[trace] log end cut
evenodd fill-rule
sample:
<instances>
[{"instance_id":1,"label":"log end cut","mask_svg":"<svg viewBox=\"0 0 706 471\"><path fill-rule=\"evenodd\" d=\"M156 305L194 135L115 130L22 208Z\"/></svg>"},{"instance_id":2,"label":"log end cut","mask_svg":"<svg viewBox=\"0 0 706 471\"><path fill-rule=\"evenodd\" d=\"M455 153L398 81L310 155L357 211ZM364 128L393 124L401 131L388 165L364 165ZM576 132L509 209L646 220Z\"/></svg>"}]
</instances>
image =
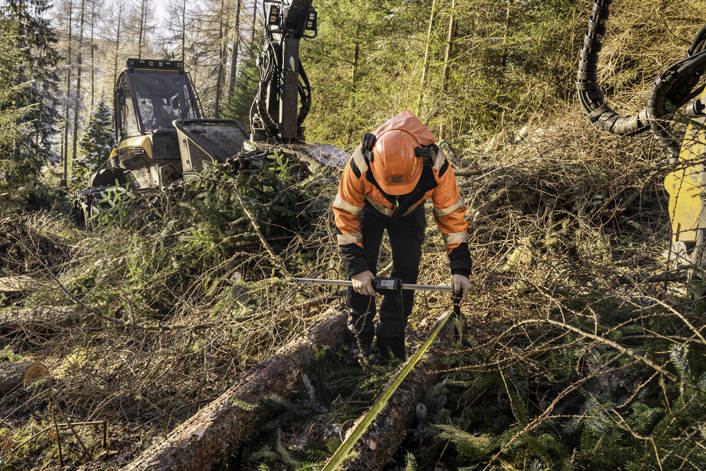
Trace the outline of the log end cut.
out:
<instances>
[{"instance_id":1,"label":"log end cut","mask_svg":"<svg viewBox=\"0 0 706 471\"><path fill-rule=\"evenodd\" d=\"M21 387L25 388L31 383L49 375L47 367L40 363L36 362L20 362L18 363L0 363L0 393L5 394Z\"/></svg>"},{"instance_id":2,"label":"log end cut","mask_svg":"<svg viewBox=\"0 0 706 471\"><path fill-rule=\"evenodd\" d=\"M34 362L28 366L24 373L22 382L24 387L26 387L33 382L50 375L47 367L42 364L38 362Z\"/></svg>"}]
</instances>

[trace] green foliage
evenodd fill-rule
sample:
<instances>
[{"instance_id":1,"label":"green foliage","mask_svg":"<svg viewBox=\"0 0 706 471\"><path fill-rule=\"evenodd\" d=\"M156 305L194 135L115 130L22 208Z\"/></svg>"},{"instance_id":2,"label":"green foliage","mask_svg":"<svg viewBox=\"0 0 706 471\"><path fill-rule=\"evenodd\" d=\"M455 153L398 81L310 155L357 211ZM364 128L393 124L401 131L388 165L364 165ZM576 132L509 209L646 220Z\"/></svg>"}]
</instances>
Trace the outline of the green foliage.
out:
<instances>
[{"instance_id":1,"label":"green foliage","mask_svg":"<svg viewBox=\"0 0 706 471\"><path fill-rule=\"evenodd\" d=\"M75 281L78 292L90 292L102 304L111 305L128 296L134 312L162 316L178 311L189 304L188 298L207 299L216 310L213 314L245 312L241 307L248 305L248 281L253 278L266 277L289 264L294 271L300 271L309 258L297 250L300 244L317 233L317 219L329 209L330 197L324 187L331 177L324 173L310 174L278 157L268 165L235 173L224 168L207 170L198 178L186 182L182 190L156 198L125 193L105 194L106 205L115 207L98 215L95 220L97 230L123 230L131 234L117 255L109 261L103 260L87 270ZM106 263L111 263L113 275L121 279L122 283L104 284L99 281ZM268 253L263 246L264 239L278 259L261 256ZM238 289L233 287L234 276L239 280Z\"/></svg>"},{"instance_id":2,"label":"green foliage","mask_svg":"<svg viewBox=\"0 0 706 471\"><path fill-rule=\"evenodd\" d=\"M586 288L584 297L574 292L560 303L563 309L549 312L550 317L606 339L615 339L635 353L663 365L677 377L677 381L653 375L654 371L607 343L561 333L562 329L551 331L524 326L522 335L515 337L512 328L483 347L484 355L472 350L466 353L468 364L483 364L488 370L480 374L451 373L444 382L430 389L424 400L432 426L427 431L418 424L414 439L422 445L409 449L422 467L438 462L440 454L454 467L466 469L487 465L489 458L497 455L496 464L521 469L660 469L655 460L661 460L662 469L692 468L699 469L704 466L702 423L706 418L706 403L703 346L695 341L680 345L658 336L644 341L645 327L662 334L689 336L694 332L662 305L644 305L627 303L618 295L611 296ZM530 352L522 353L524 334L532 346ZM486 357L498 347L493 362ZM699 318L689 317L690 322L700 326ZM687 303L673 309L688 310ZM448 443L453 443L453 453L448 450ZM538 422L540 412L547 416Z\"/></svg>"},{"instance_id":3,"label":"green foliage","mask_svg":"<svg viewBox=\"0 0 706 471\"><path fill-rule=\"evenodd\" d=\"M29 182L24 188L15 198L10 205L18 214L45 211L55 211L61 214L68 214L71 207L71 202L65 190L53 188L45 184L38 182Z\"/></svg>"},{"instance_id":4,"label":"green foliage","mask_svg":"<svg viewBox=\"0 0 706 471\"><path fill-rule=\"evenodd\" d=\"M9 127L11 142L6 136L0 144L0 172L0 186L20 186L36 180L43 162L56 158L51 149L51 142L57 120L56 103L56 76L54 70L59 58L52 45L56 42L55 34L45 13L51 6L46 0L31 0L27 1L7 0L0 8L1 31L11 43L14 50L10 57L0 58L0 62L10 59L13 64L0 66L11 72L0 79L3 91L0 98L9 104L8 115L1 119L9 122L10 115L15 124ZM0 49L8 50L8 41Z\"/></svg>"},{"instance_id":5,"label":"green foliage","mask_svg":"<svg viewBox=\"0 0 706 471\"><path fill-rule=\"evenodd\" d=\"M10 149L21 131L20 121L23 115L29 112L29 108L20 106L13 98L15 94L28 85L27 83L19 84L14 83L13 79L18 73L19 62L21 54L15 47L12 32L16 29L12 26L13 21L3 18L0 22L0 149L6 149ZM4 154L8 150L2 150Z\"/></svg>"},{"instance_id":6,"label":"green foliage","mask_svg":"<svg viewBox=\"0 0 706 471\"><path fill-rule=\"evenodd\" d=\"M394 29L403 23L393 15L389 15L398 2L363 0L344 2L328 0L317 4L319 23L319 34L315 40L302 41L302 61L312 84L314 106L306 122L308 139L348 147L359 141L363 130L371 128L375 119L396 114L393 103L397 98L389 88L393 80L403 80L400 73L405 66L403 55L412 42L396 43L394 52L389 49L391 37L403 32Z\"/></svg>"},{"instance_id":7,"label":"green foliage","mask_svg":"<svg viewBox=\"0 0 706 471\"><path fill-rule=\"evenodd\" d=\"M230 99L222 113L224 118L238 120L248 128L250 121L249 117L250 110L254 97L256 96L260 78L260 71L256 64L257 54L256 45L251 45L250 49L244 52L243 62L239 64L234 94ZM256 32L256 36L262 34Z\"/></svg>"},{"instance_id":8,"label":"green foliage","mask_svg":"<svg viewBox=\"0 0 706 471\"><path fill-rule=\"evenodd\" d=\"M549 110L573 96L572 78L575 74L575 58L585 31L585 19L581 19L579 6L569 0L531 1L519 5L491 0L457 4L453 10L449 3L429 0L419 2L357 0L353 2L322 2L317 5L319 16L319 35L314 41L302 42L302 57L315 91L315 105L307 123L315 140L349 146L357 144L363 134L404 108L413 109L424 121L434 117L430 125L446 139L458 144L479 143L502 126L528 124L539 110ZM446 59L448 29L453 16L456 26L450 57ZM432 4L437 6L432 20Z\"/></svg>"},{"instance_id":9,"label":"green foliage","mask_svg":"<svg viewBox=\"0 0 706 471\"><path fill-rule=\"evenodd\" d=\"M82 152L82 156L74 161L72 169L73 174L72 177L78 181L76 183L79 188L83 188L93 172L104 162L107 160L114 146L114 140L112 118L112 111L102 99L98 104L96 110L92 113L86 126L79 144Z\"/></svg>"}]
</instances>

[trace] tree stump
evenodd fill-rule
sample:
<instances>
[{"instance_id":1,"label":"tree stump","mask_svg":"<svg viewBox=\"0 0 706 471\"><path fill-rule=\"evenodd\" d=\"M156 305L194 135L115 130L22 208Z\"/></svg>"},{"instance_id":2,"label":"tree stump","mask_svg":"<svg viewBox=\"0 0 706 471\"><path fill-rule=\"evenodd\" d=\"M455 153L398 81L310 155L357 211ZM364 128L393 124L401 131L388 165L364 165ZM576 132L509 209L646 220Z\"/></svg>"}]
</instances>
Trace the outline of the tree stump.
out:
<instances>
[{"instance_id":1,"label":"tree stump","mask_svg":"<svg viewBox=\"0 0 706 471\"><path fill-rule=\"evenodd\" d=\"M36 362L22 362L20 363L10 363L6 364L0 363L0 394L6 394L14 390L19 387L25 387L29 384L41 378L49 375L47 367L40 363Z\"/></svg>"}]
</instances>

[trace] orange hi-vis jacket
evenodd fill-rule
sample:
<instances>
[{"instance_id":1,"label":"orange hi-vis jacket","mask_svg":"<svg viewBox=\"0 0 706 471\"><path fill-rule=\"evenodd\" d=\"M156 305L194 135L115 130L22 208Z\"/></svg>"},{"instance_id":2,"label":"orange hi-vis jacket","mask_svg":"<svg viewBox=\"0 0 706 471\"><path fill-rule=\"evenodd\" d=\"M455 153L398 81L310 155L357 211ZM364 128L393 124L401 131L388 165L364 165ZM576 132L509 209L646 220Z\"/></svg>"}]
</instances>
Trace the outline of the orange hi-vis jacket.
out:
<instances>
[{"instance_id":1,"label":"orange hi-vis jacket","mask_svg":"<svg viewBox=\"0 0 706 471\"><path fill-rule=\"evenodd\" d=\"M333 207L338 234L338 244L350 277L366 269L362 259L362 239L360 217L365 209L393 219L406 216L426 200L432 199L434 207L434 218L441 231L450 261L452 272L469 276L471 270L468 246L468 224L465 219L466 205L459 191L454 173L443 151L436 146L434 136L422 122L406 109L373 132L377 137L386 131L397 129L403 130L413 135L421 145L431 150L431 158L425 164L418 182L414 189L406 195L396 196L385 194L376 181L360 146L354 152L344 170Z\"/></svg>"}]
</instances>

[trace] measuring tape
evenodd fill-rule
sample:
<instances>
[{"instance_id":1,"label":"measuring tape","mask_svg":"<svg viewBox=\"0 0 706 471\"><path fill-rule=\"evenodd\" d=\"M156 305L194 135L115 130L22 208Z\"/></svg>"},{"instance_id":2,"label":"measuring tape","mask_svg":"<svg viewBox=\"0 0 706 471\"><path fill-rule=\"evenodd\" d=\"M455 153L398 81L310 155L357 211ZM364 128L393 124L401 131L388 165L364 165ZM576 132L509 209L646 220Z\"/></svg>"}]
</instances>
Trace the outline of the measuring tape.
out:
<instances>
[{"instance_id":1,"label":"measuring tape","mask_svg":"<svg viewBox=\"0 0 706 471\"><path fill-rule=\"evenodd\" d=\"M428 337L424 343L417 351L404 365L401 370L394 378L391 385L387 388L373 405L363 418L354 428L348 437L339 447L324 467L322 471L334 471L341 465L353 447L373 421L385 406L396 390L409 373L419 361L430 345L457 309L455 306L454 310L450 310L443 315L437 322L437 326Z\"/></svg>"}]
</instances>

